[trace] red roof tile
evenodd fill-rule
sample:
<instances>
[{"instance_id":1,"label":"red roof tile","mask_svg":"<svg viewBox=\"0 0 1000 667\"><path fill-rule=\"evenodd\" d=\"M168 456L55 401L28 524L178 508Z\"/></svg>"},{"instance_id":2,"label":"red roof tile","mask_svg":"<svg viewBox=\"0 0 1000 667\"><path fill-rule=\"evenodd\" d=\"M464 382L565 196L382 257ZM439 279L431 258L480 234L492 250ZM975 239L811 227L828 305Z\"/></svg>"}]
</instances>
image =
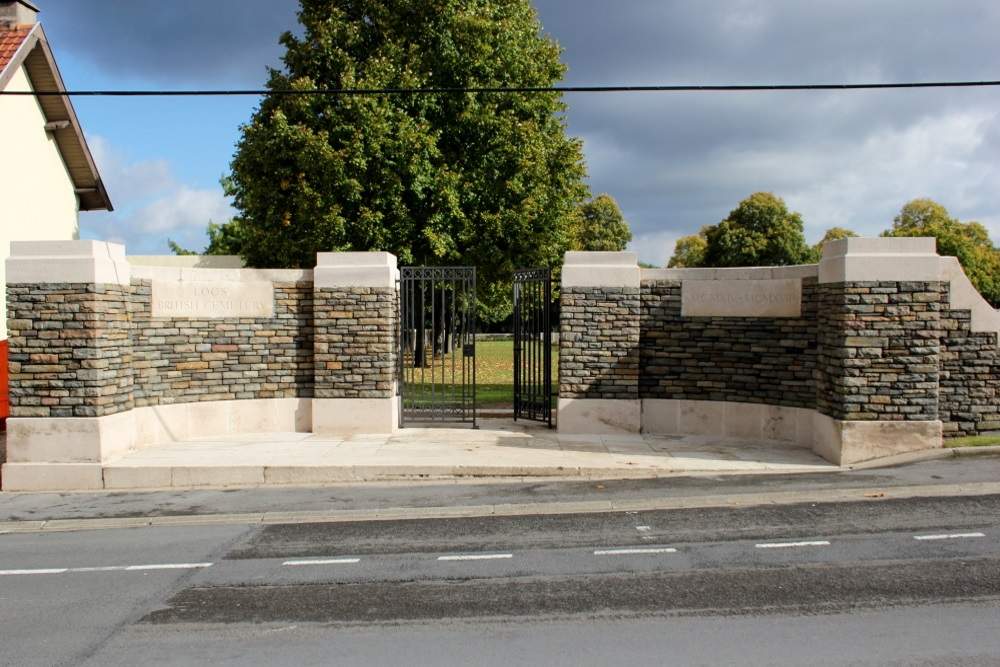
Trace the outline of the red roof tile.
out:
<instances>
[{"instance_id":1,"label":"red roof tile","mask_svg":"<svg viewBox=\"0 0 1000 667\"><path fill-rule=\"evenodd\" d=\"M30 25L14 25L12 26L0 26L0 73L4 70L11 61L16 53L30 33L34 26Z\"/></svg>"}]
</instances>

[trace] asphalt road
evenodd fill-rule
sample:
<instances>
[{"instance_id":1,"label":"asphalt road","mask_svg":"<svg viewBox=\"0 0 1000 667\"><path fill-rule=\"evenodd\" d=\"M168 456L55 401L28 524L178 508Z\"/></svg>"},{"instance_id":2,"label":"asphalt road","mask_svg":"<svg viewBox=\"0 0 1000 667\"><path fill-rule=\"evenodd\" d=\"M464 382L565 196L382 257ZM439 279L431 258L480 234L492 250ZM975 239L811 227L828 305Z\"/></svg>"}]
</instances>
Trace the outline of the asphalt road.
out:
<instances>
[{"instance_id":1,"label":"asphalt road","mask_svg":"<svg viewBox=\"0 0 1000 667\"><path fill-rule=\"evenodd\" d=\"M298 524L161 527L0 535L0 663L13 665L216 664L360 664L391 661L409 664L597 664L608 662L643 664L893 664L995 664L1000 658L1000 495L940 498L584 514Z\"/></svg>"}]
</instances>

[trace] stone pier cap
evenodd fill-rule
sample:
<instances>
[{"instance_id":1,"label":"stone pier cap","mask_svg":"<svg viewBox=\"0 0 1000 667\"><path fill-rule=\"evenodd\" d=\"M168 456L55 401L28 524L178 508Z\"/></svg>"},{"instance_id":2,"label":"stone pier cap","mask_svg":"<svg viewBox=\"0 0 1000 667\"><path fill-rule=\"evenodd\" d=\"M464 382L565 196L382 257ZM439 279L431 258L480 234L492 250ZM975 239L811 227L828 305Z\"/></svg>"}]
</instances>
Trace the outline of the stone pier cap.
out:
<instances>
[{"instance_id":1,"label":"stone pier cap","mask_svg":"<svg viewBox=\"0 0 1000 667\"><path fill-rule=\"evenodd\" d=\"M5 264L6 283L11 284L106 284L129 285L131 281L130 265L126 259L124 245L98 241L12 241L10 249L10 255Z\"/></svg>"}]
</instances>

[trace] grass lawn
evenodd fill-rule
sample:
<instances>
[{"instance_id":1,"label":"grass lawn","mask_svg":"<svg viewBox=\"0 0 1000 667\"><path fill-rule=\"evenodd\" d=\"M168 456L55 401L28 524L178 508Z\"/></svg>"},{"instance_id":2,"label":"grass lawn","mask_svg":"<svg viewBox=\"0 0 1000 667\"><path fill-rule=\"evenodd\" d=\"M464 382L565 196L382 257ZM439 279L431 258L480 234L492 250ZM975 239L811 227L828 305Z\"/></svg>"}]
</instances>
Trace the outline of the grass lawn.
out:
<instances>
[{"instance_id":1,"label":"grass lawn","mask_svg":"<svg viewBox=\"0 0 1000 667\"><path fill-rule=\"evenodd\" d=\"M964 447L989 446L1000 445L1000 435L993 435L991 436L970 436L951 439L945 441L945 447Z\"/></svg>"},{"instance_id":2,"label":"grass lawn","mask_svg":"<svg viewBox=\"0 0 1000 667\"><path fill-rule=\"evenodd\" d=\"M476 372L477 402L479 406L498 407L513 407L514 354L512 340L491 340L476 342ZM409 382L420 385L422 381L426 383L435 382L440 383L443 375L446 384L462 383L462 371L461 351L457 351L458 356L448 355L443 358L437 357L433 363L423 368L414 368L409 362L403 366ZM552 375L554 392L558 387L558 346L552 345ZM413 398L419 402L421 398Z\"/></svg>"},{"instance_id":3,"label":"grass lawn","mask_svg":"<svg viewBox=\"0 0 1000 667\"><path fill-rule=\"evenodd\" d=\"M480 405L491 406L513 406L514 357L512 340L477 341L477 400ZM552 345L552 366L553 392L558 388L558 346Z\"/></svg>"}]
</instances>

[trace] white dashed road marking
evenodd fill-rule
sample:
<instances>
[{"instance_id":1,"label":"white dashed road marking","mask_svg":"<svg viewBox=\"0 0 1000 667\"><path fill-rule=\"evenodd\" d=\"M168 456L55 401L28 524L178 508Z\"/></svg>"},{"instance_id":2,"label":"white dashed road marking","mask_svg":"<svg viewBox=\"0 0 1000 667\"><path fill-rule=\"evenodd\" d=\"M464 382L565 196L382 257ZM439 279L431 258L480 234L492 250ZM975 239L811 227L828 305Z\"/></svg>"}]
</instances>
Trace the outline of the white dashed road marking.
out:
<instances>
[{"instance_id":1,"label":"white dashed road marking","mask_svg":"<svg viewBox=\"0 0 1000 667\"><path fill-rule=\"evenodd\" d=\"M676 553L676 548L661 547L663 548L628 548L612 549L596 550L592 553L596 556L619 555L644 554Z\"/></svg>"},{"instance_id":2,"label":"white dashed road marking","mask_svg":"<svg viewBox=\"0 0 1000 667\"><path fill-rule=\"evenodd\" d=\"M360 558L331 558L329 559L297 560L286 561L281 564L284 566L316 566L323 565L346 564L356 564L360 562Z\"/></svg>"},{"instance_id":3,"label":"white dashed road marking","mask_svg":"<svg viewBox=\"0 0 1000 667\"><path fill-rule=\"evenodd\" d=\"M824 541L807 541L795 542L773 543L760 543L755 545L756 548L764 549L783 548L809 547L816 546L830 546L831 542L823 540Z\"/></svg>"},{"instance_id":4,"label":"white dashed road marking","mask_svg":"<svg viewBox=\"0 0 1000 667\"><path fill-rule=\"evenodd\" d=\"M914 539L922 541L929 540L959 539L962 538L978 538L985 537L985 534L978 532L973 533L960 533L946 534L924 535L914 536Z\"/></svg>"},{"instance_id":5,"label":"white dashed road marking","mask_svg":"<svg viewBox=\"0 0 1000 667\"><path fill-rule=\"evenodd\" d=\"M504 553L500 554L480 554L458 555L450 555L440 556L436 559L439 561L465 561L488 560L511 559L514 555L510 553Z\"/></svg>"},{"instance_id":6,"label":"white dashed road marking","mask_svg":"<svg viewBox=\"0 0 1000 667\"><path fill-rule=\"evenodd\" d=\"M137 571L171 570L207 568L214 563L176 563L174 564L156 564L121 566L62 568L7 570L0 570L0 576L32 575L39 574L85 573L98 572Z\"/></svg>"}]
</instances>

